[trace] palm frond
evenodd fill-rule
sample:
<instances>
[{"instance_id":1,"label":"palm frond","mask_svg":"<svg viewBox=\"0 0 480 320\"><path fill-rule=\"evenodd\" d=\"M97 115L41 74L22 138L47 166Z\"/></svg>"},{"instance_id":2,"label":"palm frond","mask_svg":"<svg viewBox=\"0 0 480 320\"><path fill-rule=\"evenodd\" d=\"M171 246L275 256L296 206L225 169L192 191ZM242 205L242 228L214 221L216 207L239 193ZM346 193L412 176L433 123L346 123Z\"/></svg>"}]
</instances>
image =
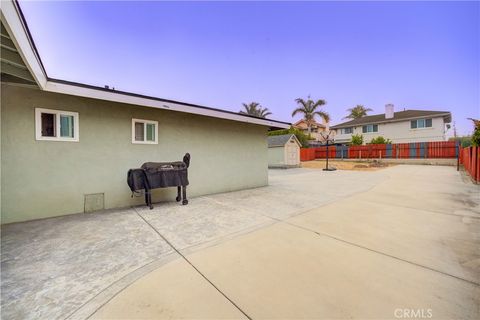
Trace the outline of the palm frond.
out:
<instances>
[{"instance_id":1,"label":"palm frond","mask_svg":"<svg viewBox=\"0 0 480 320\"><path fill-rule=\"evenodd\" d=\"M300 107L296 109L292 112L292 117L296 116L295 115L300 113L305 114L305 110L304 108L300 108Z\"/></svg>"},{"instance_id":2,"label":"palm frond","mask_svg":"<svg viewBox=\"0 0 480 320\"><path fill-rule=\"evenodd\" d=\"M330 121L330 116L327 112L321 111L317 111L313 114L316 115L317 115L321 118L327 123Z\"/></svg>"}]
</instances>

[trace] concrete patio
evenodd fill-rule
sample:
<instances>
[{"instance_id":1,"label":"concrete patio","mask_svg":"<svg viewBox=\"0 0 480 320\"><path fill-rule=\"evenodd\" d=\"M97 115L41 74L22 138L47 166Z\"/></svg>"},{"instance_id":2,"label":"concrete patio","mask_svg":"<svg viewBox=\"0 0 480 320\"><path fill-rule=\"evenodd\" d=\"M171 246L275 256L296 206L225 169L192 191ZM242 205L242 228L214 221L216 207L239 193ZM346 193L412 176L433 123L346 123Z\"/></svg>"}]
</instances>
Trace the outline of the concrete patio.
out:
<instances>
[{"instance_id":1,"label":"concrete patio","mask_svg":"<svg viewBox=\"0 0 480 320\"><path fill-rule=\"evenodd\" d=\"M3 226L1 263L2 319L177 318L393 318L396 309L432 309L434 318L456 318L475 319L480 316L480 188L467 181L452 167L422 166L398 166L373 172L336 171L332 172L311 169L272 170L269 187L195 198L186 206L170 203L157 203L153 211L143 207L49 219Z\"/></svg>"}]
</instances>

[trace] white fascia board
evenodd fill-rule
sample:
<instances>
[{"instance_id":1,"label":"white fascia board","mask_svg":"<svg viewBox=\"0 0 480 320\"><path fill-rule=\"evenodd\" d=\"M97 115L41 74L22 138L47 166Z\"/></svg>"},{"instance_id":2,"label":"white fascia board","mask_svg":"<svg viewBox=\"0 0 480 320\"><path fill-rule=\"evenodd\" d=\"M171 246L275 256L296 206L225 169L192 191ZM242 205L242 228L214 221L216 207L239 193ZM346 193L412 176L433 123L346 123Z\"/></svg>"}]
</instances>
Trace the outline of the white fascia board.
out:
<instances>
[{"instance_id":1,"label":"white fascia board","mask_svg":"<svg viewBox=\"0 0 480 320\"><path fill-rule=\"evenodd\" d=\"M90 98L129 104L142 106L187 113L218 118L266 126L284 128L290 128L289 124L263 119L253 118L232 113L224 112L216 110L185 105L178 103L169 102L129 95L113 91L105 91L69 84L47 81L45 91L71 95Z\"/></svg>"},{"instance_id":2,"label":"white fascia board","mask_svg":"<svg viewBox=\"0 0 480 320\"><path fill-rule=\"evenodd\" d=\"M4 23L4 25L7 30L19 53L36 82L42 90L45 88L47 82L47 78L30 40L26 29L21 18L14 1L10 0L4 1L2 0L1 9L1 18Z\"/></svg>"},{"instance_id":3,"label":"white fascia board","mask_svg":"<svg viewBox=\"0 0 480 320\"><path fill-rule=\"evenodd\" d=\"M344 128L354 127L358 127L366 125L375 124L384 124L400 122L404 122L417 119L432 118L436 118L440 117L451 116L451 112L444 112L446 113L436 114L432 114L406 118L394 120L385 120L373 122L368 122L360 124L355 124L345 125L341 124L333 126L329 129L333 130L336 130Z\"/></svg>"}]
</instances>

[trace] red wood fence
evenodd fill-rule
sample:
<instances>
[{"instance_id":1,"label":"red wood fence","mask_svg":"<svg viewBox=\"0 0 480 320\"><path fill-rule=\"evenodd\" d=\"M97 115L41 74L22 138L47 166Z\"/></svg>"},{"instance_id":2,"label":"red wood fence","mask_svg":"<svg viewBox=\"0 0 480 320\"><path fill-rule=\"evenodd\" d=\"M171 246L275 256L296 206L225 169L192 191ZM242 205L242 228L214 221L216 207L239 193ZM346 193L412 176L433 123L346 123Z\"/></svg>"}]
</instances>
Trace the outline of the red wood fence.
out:
<instances>
[{"instance_id":1,"label":"red wood fence","mask_svg":"<svg viewBox=\"0 0 480 320\"><path fill-rule=\"evenodd\" d=\"M445 142L402 143L396 144L373 144L358 146L328 146L328 158L357 159L370 159L393 158L454 158L459 157L459 161L475 182L480 182L480 147L474 147L462 148L454 141L447 141ZM301 148L300 153L301 161L307 161L326 158L327 152L327 146L313 148Z\"/></svg>"},{"instance_id":2,"label":"red wood fence","mask_svg":"<svg viewBox=\"0 0 480 320\"><path fill-rule=\"evenodd\" d=\"M459 145L454 141L446 141L444 142L431 142L409 143L387 144L371 144L359 146L329 146L328 151L329 158L355 159L404 158L456 158L459 151ZM323 147L301 149L301 160L306 161L326 158L327 152L327 146L321 146Z\"/></svg>"},{"instance_id":3,"label":"red wood fence","mask_svg":"<svg viewBox=\"0 0 480 320\"><path fill-rule=\"evenodd\" d=\"M480 147L476 146L478 147L473 147L463 148L460 153L460 162L475 182L480 182Z\"/></svg>"}]
</instances>

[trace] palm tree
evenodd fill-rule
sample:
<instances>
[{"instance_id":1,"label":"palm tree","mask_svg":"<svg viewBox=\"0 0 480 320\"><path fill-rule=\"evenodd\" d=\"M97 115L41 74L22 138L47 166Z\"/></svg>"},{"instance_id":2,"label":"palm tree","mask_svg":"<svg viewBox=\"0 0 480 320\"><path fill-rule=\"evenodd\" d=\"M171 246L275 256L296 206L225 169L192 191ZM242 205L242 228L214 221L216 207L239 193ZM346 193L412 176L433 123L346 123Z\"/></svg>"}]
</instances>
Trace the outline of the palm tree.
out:
<instances>
[{"instance_id":1,"label":"palm tree","mask_svg":"<svg viewBox=\"0 0 480 320\"><path fill-rule=\"evenodd\" d=\"M244 103L243 102L244 112L243 110L238 113L245 114L255 116L255 117L266 118L267 116L273 114L267 109L269 108L262 108L260 104L256 102L252 102L248 104Z\"/></svg>"},{"instance_id":2,"label":"palm tree","mask_svg":"<svg viewBox=\"0 0 480 320\"><path fill-rule=\"evenodd\" d=\"M292 117L299 113L302 114L305 121L307 125L308 130L308 134L310 135L312 126L315 121L315 116L318 116L328 123L330 119L330 117L328 113L318 108L326 104L326 101L322 99L315 101L308 96L307 100L301 99L303 98L298 98L294 101L300 106L292 112Z\"/></svg>"},{"instance_id":3,"label":"palm tree","mask_svg":"<svg viewBox=\"0 0 480 320\"><path fill-rule=\"evenodd\" d=\"M367 115L368 112L373 111L371 108L366 108L362 105L356 105L355 107L347 109L347 110L349 113L350 114L342 119L358 119L363 117Z\"/></svg>"}]
</instances>

